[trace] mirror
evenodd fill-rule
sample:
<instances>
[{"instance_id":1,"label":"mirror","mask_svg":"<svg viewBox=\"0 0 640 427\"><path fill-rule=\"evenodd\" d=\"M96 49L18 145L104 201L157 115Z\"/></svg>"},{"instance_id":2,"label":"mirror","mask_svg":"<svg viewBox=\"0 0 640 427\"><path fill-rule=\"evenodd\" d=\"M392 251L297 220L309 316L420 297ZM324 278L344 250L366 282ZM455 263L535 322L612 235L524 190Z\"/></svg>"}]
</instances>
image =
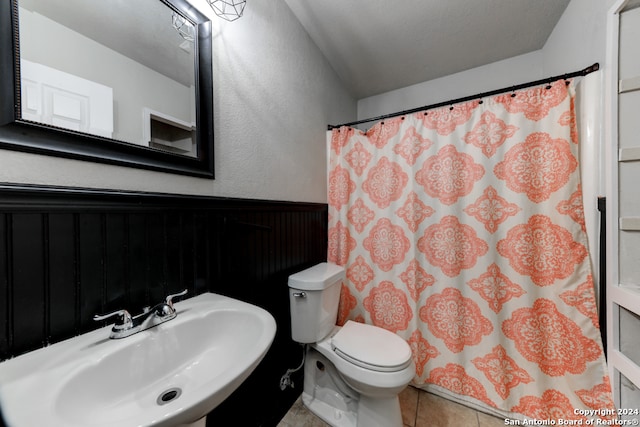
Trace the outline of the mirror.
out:
<instances>
[{"instance_id":1,"label":"mirror","mask_svg":"<svg viewBox=\"0 0 640 427\"><path fill-rule=\"evenodd\" d=\"M0 148L4 148L98 161L197 176L213 178L213 142L211 22L185 0L104 0L93 2L82 0L11 0L0 4Z\"/></svg>"}]
</instances>

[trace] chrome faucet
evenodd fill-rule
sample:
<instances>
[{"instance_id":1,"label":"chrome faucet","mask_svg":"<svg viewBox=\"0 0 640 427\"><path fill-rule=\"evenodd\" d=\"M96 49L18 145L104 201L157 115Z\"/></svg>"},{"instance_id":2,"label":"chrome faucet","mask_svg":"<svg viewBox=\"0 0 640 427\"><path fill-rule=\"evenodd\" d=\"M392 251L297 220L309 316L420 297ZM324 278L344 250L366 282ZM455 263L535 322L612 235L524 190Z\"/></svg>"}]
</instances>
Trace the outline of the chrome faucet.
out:
<instances>
[{"instance_id":1,"label":"chrome faucet","mask_svg":"<svg viewBox=\"0 0 640 427\"><path fill-rule=\"evenodd\" d=\"M170 295L165 298L165 302L160 303L151 308L146 306L141 314L132 317L127 310L120 310L104 315L95 315L92 320L99 321L118 316L110 334L110 338L115 339L124 338L155 326L170 320L176 317L177 313L173 305L173 298L186 295L189 290L186 289L179 293Z\"/></svg>"}]
</instances>

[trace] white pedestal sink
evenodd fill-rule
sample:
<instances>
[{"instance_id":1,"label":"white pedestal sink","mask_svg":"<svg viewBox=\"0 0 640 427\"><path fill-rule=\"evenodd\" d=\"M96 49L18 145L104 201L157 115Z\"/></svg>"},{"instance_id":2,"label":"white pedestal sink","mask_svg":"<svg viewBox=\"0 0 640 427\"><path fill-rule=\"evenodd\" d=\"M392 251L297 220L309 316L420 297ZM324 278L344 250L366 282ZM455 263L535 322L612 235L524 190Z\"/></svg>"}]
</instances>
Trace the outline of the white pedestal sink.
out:
<instances>
[{"instance_id":1,"label":"white pedestal sink","mask_svg":"<svg viewBox=\"0 0 640 427\"><path fill-rule=\"evenodd\" d=\"M174 304L178 314L175 319L123 339L109 339L109 326L0 363L0 404L7 423L11 427L54 426L81 427L174 426L193 423L201 419L231 394L249 375L263 358L272 343L277 328L273 317L261 308L217 294L208 293Z\"/></svg>"}]
</instances>

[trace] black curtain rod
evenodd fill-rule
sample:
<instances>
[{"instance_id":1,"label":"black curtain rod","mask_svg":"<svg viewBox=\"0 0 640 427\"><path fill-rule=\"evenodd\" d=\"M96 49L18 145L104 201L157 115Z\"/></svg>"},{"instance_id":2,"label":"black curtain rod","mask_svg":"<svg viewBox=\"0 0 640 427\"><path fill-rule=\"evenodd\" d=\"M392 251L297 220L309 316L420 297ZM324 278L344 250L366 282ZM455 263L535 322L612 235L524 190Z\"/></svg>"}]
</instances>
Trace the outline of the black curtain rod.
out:
<instances>
[{"instance_id":1,"label":"black curtain rod","mask_svg":"<svg viewBox=\"0 0 640 427\"><path fill-rule=\"evenodd\" d=\"M575 77L583 76L599 70L599 63L594 63L593 65L581 70L531 82L508 87L478 94L464 97L407 110L380 116L337 125L328 125L328 130L345 126L351 126L369 122L381 120L437 108L445 106L474 100L480 98L491 96L552 82L562 79L566 80Z\"/></svg>"}]
</instances>

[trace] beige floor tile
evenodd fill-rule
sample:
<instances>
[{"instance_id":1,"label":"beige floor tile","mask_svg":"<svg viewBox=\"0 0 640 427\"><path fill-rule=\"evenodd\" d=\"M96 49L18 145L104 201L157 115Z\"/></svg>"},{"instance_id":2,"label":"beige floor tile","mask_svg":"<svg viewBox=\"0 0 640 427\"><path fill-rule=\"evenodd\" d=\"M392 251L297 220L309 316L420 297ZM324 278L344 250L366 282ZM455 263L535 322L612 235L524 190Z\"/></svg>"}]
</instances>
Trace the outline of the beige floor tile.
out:
<instances>
[{"instance_id":1,"label":"beige floor tile","mask_svg":"<svg viewBox=\"0 0 640 427\"><path fill-rule=\"evenodd\" d=\"M415 427L418 405L418 398L420 391L414 387L408 386L400 393L399 398L402 414L402 419L405 426L411 427Z\"/></svg>"},{"instance_id":2,"label":"beige floor tile","mask_svg":"<svg viewBox=\"0 0 640 427\"><path fill-rule=\"evenodd\" d=\"M480 412L478 412L479 427L496 427L505 425L505 418L496 417Z\"/></svg>"},{"instance_id":3,"label":"beige floor tile","mask_svg":"<svg viewBox=\"0 0 640 427\"><path fill-rule=\"evenodd\" d=\"M294 415L293 417L289 411L284 417L278 424L277 427L296 427L292 424L294 421Z\"/></svg>"},{"instance_id":4,"label":"beige floor tile","mask_svg":"<svg viewBox=\"0 0 640 427\"><path fill-rule=\"evenodd\" d=\"M472 409L432 394L423 392L419 394L418 409L418 413L415 427L478 427L479 425L477 412Z\"/></svg>"},{"instance_id":5,"label":"beige floor tile","mask_svg":"<svg viewBox=\"0 0 640 427\"><path fill-rule=\"evenodd\" d=\"M404 427L496 427L504 425L504 419L491 416L413 387L408 387L399 395L402 411ZM330 427L326 423L312 413L305 407L299 397L277 427Z\"/></svg>"},{"instance_id":6,"label":"beige floor tile","mask_svg":"<svg viewBox=\"0 0 640 427\"><path fill-rule=\"evenodd\" d=\"M296 417L300 410L301 400L299 397L283 418L276 427L295 427L295 423Z\"/></svg>"},{"instance_id":7,"label":"beige floor tile","mask_svg":"<svg viewBox=\"0 0 640 427\"><path fill-rule=\"evenodd\" d=\"M329 425L313 414L309 412L299 414L298 415L292 427L330 427Z\"/></svg>"},{"instance_id":8,"label":"beige floor tile","mask_svg":"<svg viewBox=\"0 0 640 427\"><path fill-rule=\"evenodd\" d=\"M276 427L330 427L330 426L307 409L302 402L302 401L300 396L285 416Z\"/></svg>"}]
</instances>

